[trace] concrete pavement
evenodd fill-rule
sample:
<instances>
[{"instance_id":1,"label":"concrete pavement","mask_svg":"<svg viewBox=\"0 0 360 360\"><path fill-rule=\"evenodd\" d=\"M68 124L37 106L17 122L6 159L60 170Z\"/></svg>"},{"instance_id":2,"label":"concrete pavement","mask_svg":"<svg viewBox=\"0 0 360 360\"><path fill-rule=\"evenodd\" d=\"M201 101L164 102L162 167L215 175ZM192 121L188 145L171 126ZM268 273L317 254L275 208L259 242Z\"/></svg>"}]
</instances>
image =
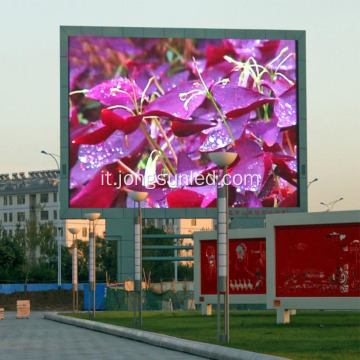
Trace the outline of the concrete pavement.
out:
<instances>
[{"instance_id":1,"label":"concrete pavement","mask_svg":"<svg viewBox=\"0 0 360 360\"><path fill-rule=\"evenodd\" d=\"M16 319L16 312L5 312L5 319L0 321L0 360L65 360L69 359L74 360L110 360L115 359L120 360L124 359L129 360L159 360L163 359L176 360L200 360L205 358L193 355L167 349L94 331L89 330L52 321L45 320L43 312L32 312L29 319Z\"/></svg>"}]
</instances>

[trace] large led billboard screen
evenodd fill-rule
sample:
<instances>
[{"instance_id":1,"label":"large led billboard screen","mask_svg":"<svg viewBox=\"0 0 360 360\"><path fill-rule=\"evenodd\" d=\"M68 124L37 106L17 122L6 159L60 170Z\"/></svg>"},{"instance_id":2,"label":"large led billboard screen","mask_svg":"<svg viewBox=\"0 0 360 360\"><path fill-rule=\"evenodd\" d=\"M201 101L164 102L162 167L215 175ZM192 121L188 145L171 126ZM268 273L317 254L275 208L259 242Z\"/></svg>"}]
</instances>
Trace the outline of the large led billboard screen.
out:
<instances>
[{"instance_id":1,"label":"large led billboard screen","mask_svg":"<svg viewBox=\"0 0 360 360\"><path fill-rule=\"evenodd\" d=\"M284 35L274 39L235 37L208 38L194 37L95 36L80 34L67 36L68 100L69 104L68 127L68 208L124 208L134 206L127 193L136 190L149 191L148 199L141 205L146 208L216 208L216 181L219 169L209 160L209 153L228 151L238 153L237 159L228 168L226 182L229 186L229 208L300 208L299 179L299 124L298 41Z\"/></svg>"}]
</instances>

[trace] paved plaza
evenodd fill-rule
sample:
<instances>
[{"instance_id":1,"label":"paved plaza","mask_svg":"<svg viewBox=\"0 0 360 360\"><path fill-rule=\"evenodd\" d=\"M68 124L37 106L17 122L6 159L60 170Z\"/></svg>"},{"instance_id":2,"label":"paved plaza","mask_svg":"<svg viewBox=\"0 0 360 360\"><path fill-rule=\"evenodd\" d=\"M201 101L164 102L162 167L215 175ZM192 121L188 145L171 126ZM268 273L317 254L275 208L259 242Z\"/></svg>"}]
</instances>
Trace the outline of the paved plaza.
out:
<instances>
[{"instance_id":1,"label":"paved plaza","mask_svg":"<svg viewBox=\"0 0 360 360\"><path fill-rule=\"evenodd\" d=\"M53 360L57 359L88 360L124 359L129 360L158 360L162 359L177 360L200 360L204 358L162 348L93 331L43 319L43 312L32 312L30 319L16 319L16 312L5 312L5 319L0 321L0 360Z\"/></svg>"}]
</instances>

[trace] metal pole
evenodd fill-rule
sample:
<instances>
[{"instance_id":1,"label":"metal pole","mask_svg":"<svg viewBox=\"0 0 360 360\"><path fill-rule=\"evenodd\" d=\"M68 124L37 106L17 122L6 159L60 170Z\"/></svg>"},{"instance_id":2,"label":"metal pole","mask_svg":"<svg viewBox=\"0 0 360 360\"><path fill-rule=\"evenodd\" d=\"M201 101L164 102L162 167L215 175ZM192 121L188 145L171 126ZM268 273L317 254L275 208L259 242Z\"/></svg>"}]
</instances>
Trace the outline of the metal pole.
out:
<instances>
[{"instance_id":1,"label":"metal pole","mask_svg":"<svg viewBox=\"0 0 360 360\"><path fill-rule=\"evenodd\" d=\"M75 288L75 292L76 302L75 311L78 312L78 258L77 239L77 235L75 235L75 243L74 247L75 253L73 256L74 256L74 273L75 271L74 277L76 281Z\"/></svg>"},{"instance_id":2,"label":"metal pole","mask_svg":"<svg viewBox=\"0 0 360 360\"><path fill-rule=\"evenodd\" d=\"M178 280L178 263L176 260L174 263L174 274L175 282L179 281ZM174 249L174 257L177 257L178 255L178 250L176 249ZM174 239L174 244L176 247L178 239Z\"/></svg>"},{"instance_id":3,"label":"metal pole","mask_svg":"<svg viewBox=\"0 0 360 360\"><path fill-rule=\"evenodd\" d=\"M58 289L62 288L61 287L61 224L59 219L58 224L58 233L57 231L58 237ZM60 214L57 215L60 216Z\"/></svg>"},{"instance_id":4,"label":"metal pole","mask_svg":"<svg viewBox=\"0 0 360 360\"><path fill-rule=\"evenodd\" d=\"M218 338L219 342L228 342L229 338L229 308L228 285L228 212L227 187L224 183L223 187L220 187L220 183L223 176L218 178L217 189L217 208L218 222L217 226L218 240L218 263L217 261L218 277L217 302L218 318ZM224 296L224 334L221 333L221 306L220 302L221 294L225 295ZM222 175L226 174L226 167L224 167ZM220 168L218 168L218 173L220 173Z\"/></svg>"},{"instance_id":5,"label":"metal pole","mask_svg":"<svg viewBox=\"0 0 360 360\"><path fill-rule=\"evenodd\" d=\"M94 254L93 249L94 251L93 245L94 239L94 235L91 231L91 220L90 223L89 230L90 228L89 235L89 314L91 314L91 297L90 292L93 291L94 280L93 276L94 274L93 270L94 260Z\"/></svg>"},{"instance_id":6,"label":"metal pole","mask_svg":"<svg viewBox=\"0 0 360 360\"><path fill-rule=\"evenodd\" d=\"M228 201L228 188L227 184L224 184L225 193L226 215L226 271L227 269L226 276L226 283L225 304L225 341L229 343L229 233L228 229L229 225ZM225 166L224 171L226 174L226 168Z\"/></svg>"},{"instance_id":7,"label":"metal pole","mask_svg":"<svg viewBox=\"0 0 360 360\"><path fill-rule=\"evenodd\" d=\"M96 266L96 244L95 225L95 221L93 221L93 318L95 318L96 308Z\"/></svg>"},{"instance_id":8,"label":"metal pole","mask_svg":"<svg viewBox=\"0 0 360 360\"><path fill-rule=\"evenodd\" d=\"M73 234L73 244L72 263L72 278L73 298L73 313L77 312L76 311L76 300L77 282L77 261L76 263L77 257L77 248L75 238L75 234Z\"/></svg>"},{"instance_id":9,"label":"metal pole","mask_svg":"<svg viewBox=\"0 0 360 360\"><path fill-rule=\"evenodd\" d=\"M140 243L140 282L139 301L139 325L142 326L142 213L140 200L138 204L139 210L139 215L140 233L139 237Z\"/></svg>"},{"instance_id":10,"label":"metal pole","mask_svg":"<svg viewBox=\"0 0 360 360\"><path fill-rule=\"evenodd\" d=\"M60 157L59 156L55 154L49 153L43 150L42 149L41 153L52 157L56 164L59 172L58 175L58 222L57 220L58 226L57 232L58 240L58 280L57 278L58 284L58 289L62 288L61 287L61 248L62 236L61 232L62 226L60 216L60 168L59 163L55 157L56 156Z\"/></svg>"},{"instance_id":11,"label":"metal pole","mask_svg":"<svg viewBox=\"0 0 360 360\"><path fill-rule=\"evenodd\" d=\"M138 202L138 216L135 216L134 251L135 255L134 284L134 325L142 325L141 312L141 294L142 296L141 290L142 286L141 281L141 247L141 232L142 234L141 227L141 209L140 202ZM139 318L137 319L136 315L137 307L139 312Z\"/></svg>"}]
</instances>

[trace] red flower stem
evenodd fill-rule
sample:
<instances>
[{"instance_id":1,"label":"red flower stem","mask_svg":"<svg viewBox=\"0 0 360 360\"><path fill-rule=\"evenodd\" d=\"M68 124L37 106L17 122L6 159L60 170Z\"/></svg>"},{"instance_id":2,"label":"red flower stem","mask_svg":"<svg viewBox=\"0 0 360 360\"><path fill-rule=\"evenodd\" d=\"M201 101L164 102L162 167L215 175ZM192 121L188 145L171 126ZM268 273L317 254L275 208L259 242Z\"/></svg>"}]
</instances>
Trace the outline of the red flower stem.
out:
<instances>
[{"instance_id":1,"label":"red flower stem","mask_svg":"<svg viewBox=\"0 0 360 360\"><path fill-rule=\"evenodd\" d=\"M207 87L201 75L196 62L195 58L193 58L194 63L200 80L206 93L206 97L212 102L216 110L220 116L224 123L231 138L234 143L235 141L235 139L233 134L224 116L218 106L211 93Z\"/></svg>"},{"instance_id":2,"label":"red flower stem","mask_svg":"<svg viewBox=\"0 0 360 360\"><path fill-rule=\"evenodd\" d=\"M288 131L286 131L285 134L286 139L291 155L293 156L295 155L291 141L291 139L290 139Z\"/></svg>"},{"instance_id":3,"label":"red flower stem","mask_svg":"<svg viewBox=\"0 0 360 360\"><path fill-rule=\"evenodd\" d=\"M125 164L120 160L119 159L116 161L120 166L121 168L125 170L136 178L138 179L136 180L141 180L141 177L134 171Z\"/></svg>"},{"instance_id":4,"label":"red flower stem","mask_svg":"<svg viewBox=\"0 0 360 360\"><path fill-rule=\"evenodd\" d=\"M169 139L166 134L157 118L158 117L153 117L153 119L155 123L159 129L165 140L169 147L169 148L173 155L175 163L177 166L178 160L176 154L173 148Z\"/></svg>"},{"instance_id":5,"label":"red flower stem","mask_svg":"<svg viewBox=\"0 0 360 360\"><path fill-rule=\"evenodd\" d=\"M142 94L140 102L140 112L142 113L143 108L143 104L146 94L147 91L151 83L155 78L154 76L150 78L143 92L142 93Z\"/></svg>"},{"instance_id":6,"label":"red flower stem","mask_svg":"<svg viewBox=\"0 0 360 360\"><path fill-rule=\"evenodd\" d=\"M160 148L156 142L152 139L150 135L146 129L143 124L140 124L140 127L144 134L146 138L154 150L158 150L165 159L168 165L168 166L165 164L161 156L159 156L159 158L164 167L165 168L169 171L168 172L173 174L174 176L176 173L176 172L169 159L162 149ZM170 167L170 171L169 169Z\"/></svg>"},{"instance_id":7,"label":"red flower stem","mask_svg":"<svg viewBox=\"0 0 360 360\"><path fill-rule=\"evenodd\" d=\"M279 198L282 199L283 199L283 197L281 191L281 187L280 185L278 176L273 172L274 179L276 184L277 189L279 193Z\"/></svg>"}]
</instances>

